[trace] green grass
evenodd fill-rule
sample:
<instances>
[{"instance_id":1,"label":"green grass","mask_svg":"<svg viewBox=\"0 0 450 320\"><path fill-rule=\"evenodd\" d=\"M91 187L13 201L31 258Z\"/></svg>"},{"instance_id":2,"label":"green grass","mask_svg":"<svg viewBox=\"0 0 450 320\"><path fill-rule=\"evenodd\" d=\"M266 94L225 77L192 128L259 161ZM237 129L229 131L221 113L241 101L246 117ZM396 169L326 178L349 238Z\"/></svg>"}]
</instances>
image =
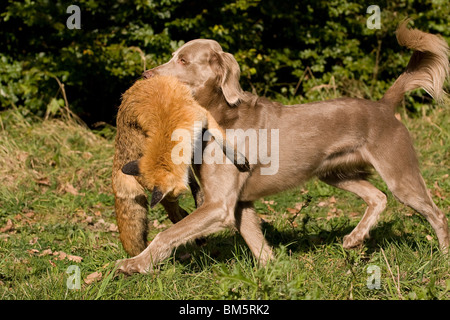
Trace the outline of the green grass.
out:
<instances>
[{"instance_id":1,"label":"green grass","mask_svg":"<svg viewBox=\"0 0 450 320\"><path fill-rule=\"evenodd\" d=\"M104 130L100 135L68 121L27 121L15 111L0 114L0 265L0 299L329 299L450 299L450 275L449 258L439 252L436 236L424 218L395 201L382 181L375 176L372 181L389 196L388 207L363 248L345 251L342 246L343 237L355 227L365 209L365 204L355 196L314 180L303 186L256 202L258 212L264 220L263 227L268 240L274 245L276 258L265 267L258 267L241 237L229 231L211 235L203 248L192 245L178 248L171 258L160 265L158 272L152 275L114 276L114 261L127 257L118 238L110 179L113 153L113 130ZM423 174L435 202L448 215L450 207L449 149L449 109L436 108L417 118L409 118L402 114L403 121L411 131L421 158ZM150 212L150 239L171 224L159 206ZM81 272L81 289L69 290L66 284L70 274L65 272L70 265L77 265ZM381 273L379 289L368 289L368 266L377 266ZM182 198L182 206L192 211L194 206L191 196ZM309 205L297 214L295 206L310 200ZM92 282L85 282L89 275L95 278Z\"/></svg>"}]
</instances>

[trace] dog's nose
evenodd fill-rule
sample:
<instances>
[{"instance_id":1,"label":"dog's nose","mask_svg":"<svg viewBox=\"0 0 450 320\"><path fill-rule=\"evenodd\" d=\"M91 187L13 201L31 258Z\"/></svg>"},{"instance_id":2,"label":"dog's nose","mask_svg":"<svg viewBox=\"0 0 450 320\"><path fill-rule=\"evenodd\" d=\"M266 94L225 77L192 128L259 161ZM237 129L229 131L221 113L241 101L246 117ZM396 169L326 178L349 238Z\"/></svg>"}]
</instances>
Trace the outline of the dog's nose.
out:
<instances>
[{"instance_id":1,"label":"dog's nose","mask_svg":"<svg viewBox=\"0 0 450 320\"><path fill-rule=\"evenodd\" d=\"M150 69L151 70L145 70L147 71L143 72L142 76L144 79L148 79L154 76L155 76L155 72Z\"/></svg>"}]
</instances>

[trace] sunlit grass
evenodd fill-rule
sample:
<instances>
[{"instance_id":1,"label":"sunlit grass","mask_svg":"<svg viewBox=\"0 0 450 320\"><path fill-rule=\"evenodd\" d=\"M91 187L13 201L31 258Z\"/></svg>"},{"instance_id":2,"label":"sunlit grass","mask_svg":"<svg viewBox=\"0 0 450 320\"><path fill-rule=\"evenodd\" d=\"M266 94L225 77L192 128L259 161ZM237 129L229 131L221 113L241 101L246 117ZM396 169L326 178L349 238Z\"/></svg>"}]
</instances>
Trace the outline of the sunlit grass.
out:
<instances>
[{"instance_id":1,"label":"sunlit grass","mask_svg":"<svg viewBox=\"0 0 450 320\"><path fill-rule=\"evenodd\" d=\"M205 247L198 247L194 244L178 248L171 258L161 264L154 275L113 276L114 262L127 256L119 241L115 219L110 176L114 150L112 138L106 139L75 123L52 120L30 122L11 111L1 114L0 143L0 261L0 299L450 299L450 270L448 257L440 253L434 232L424 218L397 202L381 180L375 175L373 181L389 198L388 206L364 247L354 250L345 250L342 246L343 237L355 227L365 209L365 203L355 196L314 180L301 187L257 201L256 209L264 221L263 228L267 238L275 248L275 259L265 267L259 267L239 234L228 231L209 236ZM402 119L413 135L422 165L423 175L435 202L448 215L450 207L449 150L449 113L443 108L435 108L421 117L411 118L402 113ZM171 225L160 206L149 212L150 238ZM71 265L79 265L81 273L81 289L68 290L66 269ZM380 289L367 288L368 266L376 266L381 270ZM192 212L194 206L192 197L186 196L180 201L183 207ZM295 207L310 200L308 207L296 212ZM70 260L69 256L80 257L81 261ZM88 276L94 274L95 279L90 282Z\"/></svg>"}]
</instances>

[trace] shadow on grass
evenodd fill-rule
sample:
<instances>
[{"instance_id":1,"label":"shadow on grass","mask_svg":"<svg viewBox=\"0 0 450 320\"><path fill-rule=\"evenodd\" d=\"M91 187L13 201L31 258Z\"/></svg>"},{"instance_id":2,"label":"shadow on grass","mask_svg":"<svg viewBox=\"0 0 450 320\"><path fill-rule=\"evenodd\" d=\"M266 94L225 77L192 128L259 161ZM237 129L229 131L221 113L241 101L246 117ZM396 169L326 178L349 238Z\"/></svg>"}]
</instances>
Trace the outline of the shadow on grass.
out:
<instances>
[{"instance_id":1,"label":"shadow on grass","mask_svg":"<svg viewBox=\"0 0 450 320\"><path fill-rule=\"evenodd\" d=\"M264 222L262 228L268 242L275 248L286 247L293 253L301 253L322 251L324 247L335 244L342 244L344 236L350 233L360 220L351 220L345 217L337 218L336 221L329 221L322 225L318 224L316 219L312 217L298 227L288 227L278 228L272 223ZM200 247L194 243L178 251L178 261L184 264L189 264L189 259L184 262L179 257L187 253L191 253L194 257L205 255L220 263L230 261L242 253L252 257L251 253L242 237L238 233L224 232L218 234L209 236L206 240L204 246ZM418 241L417 234L408 231L398 217L389 221L380 221L377 225L370 233L370 238L365 241L363 245L366 249L364 254L369 255L380 251L380 248L402 244L407 246L414 251L419 249L420 245Z\"/></svg>"},{"instance_id":2,"label":"shadow on grass","mask_svg":"<svg viewBox=\"0 0 450 320\"><path fill-rule=\"evenodd\" d=\"M305 228L301 228L278 230L271 224L265 223L263 227L267 239L271 245L275 247L286 246L293 252L298 253L316 251L326 246L334 244L342 244L344 236L348 235L356 227L356 223L348 223L338 224L338 227L331 229L316 227L313 232L308 232ZM383 221L378 223L375 228L371 230L369 238L364 241L363 246L367 248L366 254L371 254L379 251L384 245L404 243L413 251L419 249L417 234L410 232L399 226L399 222L395 220Z\"/></svg>"}]
</instances>

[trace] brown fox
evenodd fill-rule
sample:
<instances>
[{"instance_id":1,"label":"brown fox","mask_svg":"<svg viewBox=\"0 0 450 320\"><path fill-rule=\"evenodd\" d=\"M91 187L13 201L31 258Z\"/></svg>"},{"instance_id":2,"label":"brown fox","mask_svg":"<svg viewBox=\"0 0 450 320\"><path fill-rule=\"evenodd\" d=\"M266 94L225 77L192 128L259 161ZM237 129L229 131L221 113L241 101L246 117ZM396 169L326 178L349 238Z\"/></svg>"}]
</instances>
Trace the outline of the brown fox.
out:
<instances>
[{"instance_id":1,"label":"brown fox","mask_svg":"<svg viewBox=\"0 0 450 320\"><path fill-rule=\"evenodd\" d=\"M193 179L193 175L189 176L189 165L195 149L198 144L202 145L202 137L203 129L210 131L214 140L240 171L246 171L250 169L247 159L226 141L224 132L208 111L198 104L187 87L174 77L161 76L150 79L138 81L124 93L117 117L116 149L113 167L113 188L115 196L115 206L121 240L126 251L131 255L136 255L145 248L147 232L145 223L142 227L142 221L146 222L147 204L144 188L152 191L151 208L161 201L173 223L181 220L187 213L178 207L176 200L178 196L188 190L189 179ZM180 143L176 134L177 129L189 134L182 137L185 148L178 153L174 151ZM136 243L141 243L143 247L136 247ZM188 136L191 141L184 141ZM141 239L134 239L137 235ZM139 228L130 232L134 228Z\"/></svg>"}]
</instances>

